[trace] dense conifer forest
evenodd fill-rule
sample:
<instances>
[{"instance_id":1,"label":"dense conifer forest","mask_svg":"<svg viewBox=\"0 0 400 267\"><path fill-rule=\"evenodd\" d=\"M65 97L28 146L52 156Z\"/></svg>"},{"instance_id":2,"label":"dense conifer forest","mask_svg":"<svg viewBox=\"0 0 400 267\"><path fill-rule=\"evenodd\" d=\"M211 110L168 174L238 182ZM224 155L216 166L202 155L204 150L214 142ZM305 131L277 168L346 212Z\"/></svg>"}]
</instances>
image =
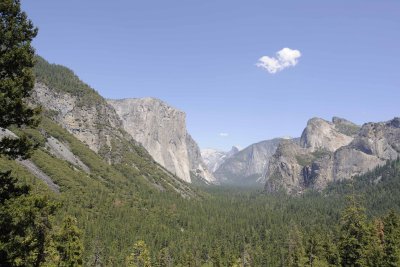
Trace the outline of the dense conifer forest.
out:
<instances>
[{"instance_id":1,"label":"dense conifer forest","mask_svg":"<svg viewBox=\"0 0 400 267\"><path fill-rule=\"evenodd\" d=\"M291 196L284 193L268 194L261 188L247 188L183 185L181 190L187 190L186 197L166 186L175 180L166 177L166 171L156 164L141 146L134 144L125 144L132 151L116 150L115 154L127 159L117 164L111 164L56 123L51 112L41 110L27 103L36 79L79 97L81 105L102 100L100 96L65 68L48 64L41 58L35 57L31 42L38 32L21 10L19 0L4 0L0 4L0 127L11 130L18 138L3 137L0 142L0 266L199 266L400 266L400 159L394 160L363 175L332 184L322 192L308 191L300 195ZM45 143L50 135L65 144L90 168L88 172L52 155ZM59 190L52 190L19 163L28 158L59 186ZM127 166L128 159L135 167ZM165 190L156 185L163 185Z\"/></svg>"}]
</instances>

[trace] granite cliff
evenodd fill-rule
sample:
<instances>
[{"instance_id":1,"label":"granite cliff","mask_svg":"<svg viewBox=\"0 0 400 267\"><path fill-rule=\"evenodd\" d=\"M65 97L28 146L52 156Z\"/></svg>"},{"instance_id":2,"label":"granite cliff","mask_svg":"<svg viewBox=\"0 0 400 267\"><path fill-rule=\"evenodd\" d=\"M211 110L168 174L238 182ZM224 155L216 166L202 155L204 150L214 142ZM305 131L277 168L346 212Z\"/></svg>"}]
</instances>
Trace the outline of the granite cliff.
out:
<instances>
[{"instance_id":1,"label":"granite cliff","mask_svg":"<svg viewBox=\"0 0 400 267\"><path fill-rule=\"evenodd\" d=\"M117 168L126 175L130 177L143 177L151 186L161 191L172 190L186 197L194 196L192 190L177 176L156 162L141 144L132 137L124 128L123 122L112 106L94 90L84 83L70 70L60 65L50 64L38 56L35 68L36 82L30 101L34 105L41 105L43 109L45 118L55 122L102 158L110 166ZM46 139L45 149L52 155L66 161L87 173L91 173L91 164L84 162L69 150L67 142L47 133L47 129L42 129Z\"/></svg>"},{"instance_id":2,"label":"granite cliff","mask_svg":"<svg viewBox=\"0 0 400 267\"><path fill-rule=\"evenodd\" d=\"M137 141L142 144L154 159L160 164L186 182L191 182L192 178L196 177L202 179L208 183L214 182L214 177L208 170L202 159L198 145L188 133L186 129L186 117L185 113L171 106L160 100L153 98L142 98L140 99L132 99L108 100L108 102L115 110L122 122L124 129Z\"/></svg>"},{"instance_id":3,"label":"granite cliff","mask_svg":"<svg viewBox=\"0 0 400 267\"><path fill-rule=\"evenodd\" d=\"M400 153L400 118L395 118L387 122L373 123L367 123L360 127L346 120L336 117L330 122L317 118L309 120L298 144L288 141L280 143L268 166L265 176L266 181L265 188L268 192L283 190L290 193L299 193L308 188L320 190L326 187L328 183L345 179L351 179L353 176L363 174L379 165L383 165L386 161L396 159Z\"/></svg>"},{"instance_id":4,"label":"granite cliff","mask_svg":"<svg viewBox=\"0 0 400 267\"><path fill-rule=\"evenodd\" d=\"M279 143L284 139L278 138L276 139L268 140L253 144L225 159L215 171L214 174L219 182L224 183L242 185L248 185L256 183L264 183L263 179L266 168L271 157L275 152Z\"/></svg>"}]
</instances>

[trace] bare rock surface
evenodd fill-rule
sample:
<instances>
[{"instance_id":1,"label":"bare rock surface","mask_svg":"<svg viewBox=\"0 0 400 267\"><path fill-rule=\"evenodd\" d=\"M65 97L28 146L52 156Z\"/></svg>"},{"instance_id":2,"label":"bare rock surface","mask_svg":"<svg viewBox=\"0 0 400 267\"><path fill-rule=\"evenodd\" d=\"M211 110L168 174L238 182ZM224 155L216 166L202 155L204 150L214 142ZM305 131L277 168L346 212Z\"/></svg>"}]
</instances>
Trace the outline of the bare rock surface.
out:
<instances>
[{"instance_id":1,"label":"bare rock surface","mask_svg":"<svg viewBox=\"0 0 400 267\"><path fill-rule=\"evenodd\" d=\"M60 159L67 161L72 164L79 168L88 173L90 173L90 171L89 167L82 162L77 156L73 154L67 146L57 139L51 136L47 138L46 147L51 154Z\"/></svg>"},{"instance_id":2,"label":"bare rock surface","mask_svg":"<svg viewBox=\"0 0 400 267\"><path fill-rule=\"evenodd\" d=\"M301 193L304 189L311 188L318 190L325 188L331 182L351 178L371 170L387 161L396 159L400 154L400 118L395 118L387 122L367 123L360 127L344 119L334 117L332 123L315 117L309 120L300 140L300 144L284 142L281 143L270 161L265 177L266 181L265 189L270 192L282 190L291 193Z\"/></svg>"},{"instance_id":3,"label":"bare rock surface","mask_svg":"<svg viewBox=\"0 0 400 267\"><path fill-rule=\"evenodd\" d=\"M201 155L206 165L210 172L215 172L225 161L233 156L240 151L238 147L234 146L233 146L230 151L227 152L219 150L209 148L201 150Z\"/></svg>"},{"instance_id":4,"label":"bare rock surface","mask_svg":"<svg viewBox=\"0 0 400 267\"><path fill-rule=\"evenodd\" d=\"M201 157L200 150L198 146L191 136L187 133L186 126L186 117L185 113L171 106L160 100L153 98L134 99L108 100L108 103L113 106L122 121L124 129L137 141L142 144L154 159L168 170L183 180L191 183L191 174L202 177L205 181L214 182L214 177L207 169Z\"/></svg>"},{"instance_id":5,"label":"bare rock surface","mask_svg":"<svg viewBox=\"0 0 400 267\"><path fill-rule=\"evenodd\" d=\"M53 181L53 180L38 167L31 161L29 160L17 160L18 163L23 166L31 173L36 177L46 183L49 188L53 191L57 193L61 192L60 191L60 187L56 184Z\"/></svg>"},{"instance_id":6,"label":"bare rock surface","mask_svg":"<svg viewBox=\"0 0 400 267\"><path fill-rule=\"evenodd\" d=\"M352 137L344 134L337 130L334 123L329 122L319 118L313 118L308 121L307 125L302 134L300 140L300 145L305 148L308 148L313 151L320 149L326 150L332 152L343 146L348 145L353 139Z\"/></svg>"},{"instance_id":7,"label":"bare rock surface","mask_svg":"<svg viewBox=\"0 0 400 267\"><path fill-rule=\"evenodd\" d=\"M249 146L229 157L220 165L214 173L218 181L222 182L239 184L244 185L248 183L264 183L264 175L270 159L275 152L279 144L284 139L278 138L275 139L263 141Z\"/></svg>"},{"instance_id":8,"label":"bare rock surface","mask_svg":"<svg viewBox=\"0 0 400 267\"><path fill-rule=\"evenodd\" d=\"M35 102L43 106L54 113L53 119L82 142L88 145L88 147L97 153L102 149L111 149L111 140L115 137L122 138L123 134L117 129L122 128L122 124L114 109L104 101L104 103L93 102L87 105L82 105L78 104L78 97L70 94L53 90L42 83L36 83L34 89L32 96Z\"/></svg>"}]
</instances>

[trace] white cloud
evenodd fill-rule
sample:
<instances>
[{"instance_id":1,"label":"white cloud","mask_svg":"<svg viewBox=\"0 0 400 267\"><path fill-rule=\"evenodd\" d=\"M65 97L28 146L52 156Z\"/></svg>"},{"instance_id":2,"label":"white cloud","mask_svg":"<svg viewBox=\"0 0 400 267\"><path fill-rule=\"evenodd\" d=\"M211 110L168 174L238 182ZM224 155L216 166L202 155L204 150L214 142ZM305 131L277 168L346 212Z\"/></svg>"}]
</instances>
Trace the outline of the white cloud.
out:
<instances>
[{"instance_id":1,"label":"white cloud","mask_svg":"<svg viewBox=\"0 0 400 267\"><path fill-rule=\"evenodd\" d=\"M298 62L298 60L301 56L301 52L299 50L295 50L288 48L284 48L277 52L275 57L262 56L255 65L266 70L270 73L273 74L277 72L281 71L286 68L291 66L295 66Z\"/></svg>"},{"instance_id":2,"label":"white cloud","mask_svg":"<svg viewBox=\"0 0 400 267\"><path fill-rule=\"evenodd\" d=\"M222 137L227 137L230 135L227 133L219 133L219 136Z\"/></svg>"}]
</instances>

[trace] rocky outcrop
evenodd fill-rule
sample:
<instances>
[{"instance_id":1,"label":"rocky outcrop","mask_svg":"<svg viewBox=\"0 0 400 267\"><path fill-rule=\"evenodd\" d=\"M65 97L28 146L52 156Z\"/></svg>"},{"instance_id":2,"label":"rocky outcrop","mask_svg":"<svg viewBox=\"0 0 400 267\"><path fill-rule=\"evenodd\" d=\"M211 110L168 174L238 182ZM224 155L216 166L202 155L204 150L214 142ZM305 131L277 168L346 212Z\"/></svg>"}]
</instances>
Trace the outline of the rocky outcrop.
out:
<instances>
[{"instance_id":1,"label":"rocky outcrop","mask_svg":"<svg viewBox=\"0 0 400 267\"><path fill-rule=\"evenodd\" d=\"M108 103L113 106L122 122L124 128L134 139L142 144L154 159L168 170L183 180L189 182L191 181L191 173L204 179L209 182L214 182L214 177L208 171L202 160L198 146L187 132L186 128L185 113L172 107L157 99L153 98L142 98L139 99L108 100Z\"/></svg>"},{"instance_id":2,"label":"rocky outcrop","mask_svg":"<svg viewBox=\"0 0 400 267\"><path fill-rule=\"evenodd\" d=\"M126 138L121 131L118 130L122 128L122 123L112 106L108 105L105 101L95 101L86 105L78 104L79 100L78 97L71 94L58 91L50 88L46 85L42 83L36 83L34 89L32 96L33 101L41 105L47 110L52 113L52 118L64 128L75 136L82 142L88 145L90 149L105 156L110 162L114 160L108 152L112 149L111 141L115 138Z\"/></svg>"},{"instance_id":3,"label":"rocky outcrop","mask_svg":"<svg viewBox=\"0 0 400 267\"><path fill-rule=\"evenodd\" d=\"M313 118L308 121L307 126L304 130L301 136L300 141L300 145L304 148L308 148L312 151L319 150L335 151L339 148L348 144L352 141L352 137L344 134L337 130L335 124L324 120L319 118Z\"/></svg>"},{"instance_id":4,"label":"rocky outcrop","mask_svg":"<svg viewBox=\"0 0 400 267\"><path fill-rule=\"evenodd\" d=\"M123 123L113 107L93 89L82 81L70 69L54 64L50 64L41 57L37 57L35 68L36 83L30 99L30 104L43 106L43 123L39 126L44 137L45 145L42 149L47 149L46 153L73 164L73 168L79 168L96 176L96 173L91 172L94 167L98 167L104 163L91 164L92 156L87 157L86 153L80 154L82 162L72 151L80 153L86 149L81 146L79 142L86 144L88 148L95 152L111 166L104 166L108 171L115 168L116 173L121 172L122 176L128 179L140 179L149 186L160 191L176 192L183 197L192 197L197 194L181 179L156 162L141 144L132 138L130 134L124 130ZM104 177L98 177L101 181Z\"/></svg>"},{"instance_id":5,"label":"rocky outcrop","mask_svg":"<svg viewBox=\"0 0 400 267\"><path fill-rule=\"evenodd\" d=\"M303 133L299 144L282 142L271 160L266 173L266 182L265 189L270 192L281 190L291 193L300 193L305 189L310 188L318 190L325 188L329 182L352 178L353 176L363 174L379 165L383 165L386 160L396 159L400 153L400 124L398 118L382 123L365 123L361 128L350 122L343 119L334 118L332 123L314 117L309 121ZM357 128L357 134L353 133Z\"/></svg>"},{"instance_id":6,"label":"rocky outcrop","mask_svg":"<svg viewBox=\"0 0 400 267\"><path fill-rule=\"evenodd\" d=\"M348 136L356 136L361 127L358 125L354 124L354 123L343 118L338 117L334 117L332 118L332 122L335 126L335 129L341 133L342 133Z\"/></svg>"},{"instance_id":7,"label":"rocky outcrop","mask_svg":"<svg viewBox=\"0 0 400 267\"><path fill-rule=\"evenodd\" d=\"M17 160L17 163L23 166L31 173L37 178L43 181L53 192L58 193L60 192L60 187L52 181L51 177L50 177L46 174L37 166L30 160Z\"/></svg>"},{"instance_id":8,"label":"rocky outcrop","mask_svg":"<svg viewBox=\"0 0 400 267\"><path fill-rule=\"evenodd\" d=\"M57 139L51 136L49 137L48 137L45 145L46 149L54 156L60 159L64 160L77 167L88 173L90 173L90 171L89 167L80 160L78 156L74 155L70 150L68 146Z\"/></svg>"},{"instance_id":9,"label":"rocky outcrop","mask_svg":"<svg viewBox=\"0 0 400 267\"><path fill-rule=\"evenodd\" d=\"M291 140L283 140L279 143L275 153L271 157L265 173L266 181L265 189L269 192L277 192L275 191L285 190L289 192L295 191L300 189L303 183L301 177L302 169L303 169L301 160L307 161L307 150L301 147L296 143Z\"/></svg>"},{"instance_id":10,"label":"rocky outcrop","mask_svg":"<svg viewBox=\"0 0 400 267\"><path fill-rule=\"evenodd\" d=\"M374 168L379 165L383 165L388 160L394 160L400 155L400 118L395 118L387 122L375 123L368 123L363 125L355 139L347 146L340 149L335 152L335 156L334 177L338 179L348 178L365 172Z\"/></svg>"},{"instance_id":11,"label":"rocky outcrop","mask_svg":"<svg viewBox=\"0 0 400 267\"><path fill-rule=\"evenodd\" d=\"M24 167L37 178L43 181L53 192L58 193L60 192L60 187L56 184L55 184L51 178L47 175L38 167L30 160L26 159L17 159L16 162ZM16 139L19 138L18 136L11 131L0 127L0 141L4 138Z\"/></svg>"},{"instance_id":12,"label":"rocky outcrop","mask_svg":"<svg viewBox=\"0 0 400 267\"><path fill-rule=\"evenodd\" d=\"M214 173L215 177L222 183L233 183L243 185L259 182L263 183L264 174L269 161L271 157L275 152L279 144L283 139L278 138L276 139L268 140L253 144L238 152L224 161Z\"/></svg>"},{"instance_id":13,"label":"rocky outcrop","mask_svg":"<svg viewBox=\"0 0 400 267\"><path fill-rule=\"evenodd\" d=\"M189 164L190 162L191 179L195 178L203 180L203 182L208 183L214 183L216 182L215 178L212 173L213 172L210 172L203 160L200 149L197 144L190 135L191 134L187 134L186 137L186 144L188 152Z\"/></svg>"}]
</instances>

